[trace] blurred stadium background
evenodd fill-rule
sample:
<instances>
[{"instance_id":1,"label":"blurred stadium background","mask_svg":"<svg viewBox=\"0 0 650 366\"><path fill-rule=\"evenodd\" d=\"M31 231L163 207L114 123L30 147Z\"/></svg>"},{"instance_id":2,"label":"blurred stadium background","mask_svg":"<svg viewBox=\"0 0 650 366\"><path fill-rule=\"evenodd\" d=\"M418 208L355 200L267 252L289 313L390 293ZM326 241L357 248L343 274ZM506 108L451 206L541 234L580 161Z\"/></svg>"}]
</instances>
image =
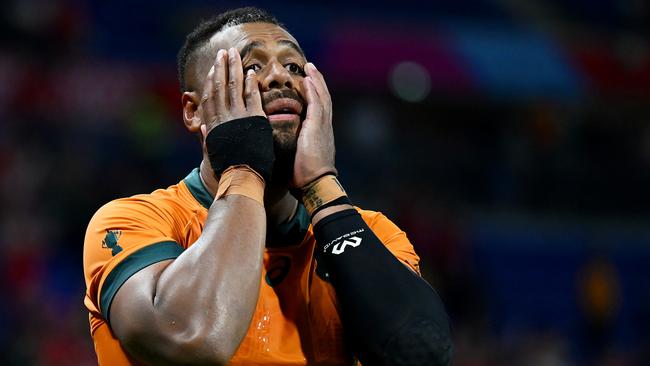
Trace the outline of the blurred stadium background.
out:
<instances>
[{"instance_id":1,"label":"blurred stadium background","mask_svg":"<svg viewBox=\"0 0 650 366\"><path fill-rule=\"evenodd\" d=\"M146 192L178 182L199 162L197 141L182 128L174 57L186 34L203 18L227 8L253 4L273 12L300 41L309 58L324 72L334 99L337 160L342 179L356 204L384 212L406 230L421 255L424 275L442 292L454 325L457 365L650 365L650 2L643 0L497 0L366 2L331 0L327 2L152 1L8 0L1 5L0 24L0 339L2 365L96 365L83 304L82 243L86 224L95 209L113 198Z\"/></svg>"}]
</instances>

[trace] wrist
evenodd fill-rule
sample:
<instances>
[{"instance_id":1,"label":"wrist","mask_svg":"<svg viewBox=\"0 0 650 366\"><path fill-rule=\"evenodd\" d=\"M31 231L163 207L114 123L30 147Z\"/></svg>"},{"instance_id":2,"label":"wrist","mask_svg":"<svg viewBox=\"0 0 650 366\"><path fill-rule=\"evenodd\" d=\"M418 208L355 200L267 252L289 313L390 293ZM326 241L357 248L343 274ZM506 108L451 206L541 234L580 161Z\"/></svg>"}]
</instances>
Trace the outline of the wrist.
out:
<instances>
[{"instance_id":1,"label":"wrist","mask_svg":"<svg viewBox=\"0 0 650 366\"><path fill-rule=\"evenodd\" d=\"M315 228L316 224L326 217L335 213L347 210L354 209L354 207L350 204L340 204L326 207L320 210L312 216L312 224Z\"/></svg>"},{"instance_id":2,"label":"wrist","mask_svg":"<svg viewBox=\"0 0 650 366\"><path fill-rule=\"evenodd\" d=\"M229 195L241 195L252 199L264 206L264 197L265 181L259 173L252 169L247 165L236 165L228 168L221 174L215 199L216 200Z\"/></svg>"},{"instance_id":3,"label":"wrist","mask_svg":"<svg viewBox=\"0 0 650 366\"><path fill-rule=\"evenodd\" d=\"M335 175L328 174L319 178L302 188L301 191L300 198L307 211L312 218L320 211L329 207L343 205L350 206L351 203L345 191L338 180Z\"/></svg>"},{"instance_id":4,"label":"wrist","mask_svg":"<svg viewBox=\"0 0 650 366\"><path fill-rule=\"evenodd\" d=\"M206 149L211 166L216 176L221 176L229 167L245 165L260 175L265 182L269 182L271 177L275 158L273 143L272 128L267 118L262 116L251 116L234 119L218 125L208 132L205 141Z\"/></svg>"}]
</instances>

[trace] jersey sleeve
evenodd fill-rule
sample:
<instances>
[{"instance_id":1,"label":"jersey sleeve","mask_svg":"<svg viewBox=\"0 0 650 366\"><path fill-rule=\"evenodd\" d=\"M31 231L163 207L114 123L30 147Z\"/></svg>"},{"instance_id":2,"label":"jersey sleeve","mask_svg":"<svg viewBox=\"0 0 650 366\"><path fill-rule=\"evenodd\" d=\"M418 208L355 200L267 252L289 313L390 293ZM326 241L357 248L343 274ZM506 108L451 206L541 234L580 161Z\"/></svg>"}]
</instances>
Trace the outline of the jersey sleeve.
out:
<instances>
[{"instance_id":1,"label":"jersey sleeve","mask_svg":"<svg viewBox=\"0 0 650 366\"><path fill-rule=\"evenodd\" d=\"M127 279L145 267L164 260L178 257L184 249L175 239L173 219L162 203L146 198L136 196L111 202L99 209L91 219L85 235L83 261L86 290L85 304L91 312L100 313L105 320L109 321L109 309L114 296Z\"/></svg>"},{"instance_id":2,"label":"jersey sleeve","mask_svg":"<svg viewBox=\"0 0 650 366\"><path fill-rule=\"evenodd\" d=\"M419 263L420 259L406 235L406 233L384 215L379 212L370 211L357 209L361 214L364 220L374 233L392 254L417 274L420 275Z\"/></svg>"}]
</instances>

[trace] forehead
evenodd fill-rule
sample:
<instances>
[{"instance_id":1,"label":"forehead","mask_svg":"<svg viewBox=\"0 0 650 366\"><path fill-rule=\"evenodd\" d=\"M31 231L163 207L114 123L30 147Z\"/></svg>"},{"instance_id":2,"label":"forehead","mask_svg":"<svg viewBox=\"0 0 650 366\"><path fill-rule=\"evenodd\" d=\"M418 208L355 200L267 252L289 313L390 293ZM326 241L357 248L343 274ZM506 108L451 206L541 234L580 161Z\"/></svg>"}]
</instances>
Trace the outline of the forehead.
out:
<instances>
[{"instance_id":1,"label":"forehead","mask_svg":"<svg viewBox=\"0 0 650 366\"><path fill-rule=\"evenodd\" d=\"M291 41L297 45L298 43L292 35L282 28L276 25L268 23L246 23L229 27L219 32L212 36L209 42L212 53L216 56L217 49L227 49L234 46L238 51L251 42L258 42L264 46L271 47L278 44L278 41Z\"/></svg>"},{"instance_id":2,"label":"forehead","mask_svg":"<svg viewBox=\"0 0 650 366\"><path fill-rule=\"evenodd\" d=\"M268 23L247 23L228 27L213 35L207 44L199 49L194 56L193 60L188 72L188 83L189 89L201 89L205 76L213 63L219 49L226 49L233 47L241 51L243 47L253 42L257 42L261 47L265 47L270 49L276 47L288 47L281 41L289 41L297 45L298 44L294 37L282 28L276 25Z\"/></svg>"}]
</instances>

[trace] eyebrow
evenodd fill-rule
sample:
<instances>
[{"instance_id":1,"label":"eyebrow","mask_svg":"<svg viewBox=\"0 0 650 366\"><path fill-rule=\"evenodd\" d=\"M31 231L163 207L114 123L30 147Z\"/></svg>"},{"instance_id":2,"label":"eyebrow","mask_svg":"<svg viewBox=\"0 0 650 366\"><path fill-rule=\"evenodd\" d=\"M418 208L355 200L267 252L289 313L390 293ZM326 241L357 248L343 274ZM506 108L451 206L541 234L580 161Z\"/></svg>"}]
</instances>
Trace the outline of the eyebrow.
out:
<instances>
[{"instance_id":1,"label":"eyebrow","mask_svg":"<svg viewBox=\"0 0 650 366\"><path fill-rule=\"evenodd\" d=\"M303 50L295 43L289 40L281 40L277 43L288 46L293 49L297 52L302 56L305 57Z\"/></svg>"},{"instance_id":2,"label":"eyebrow","mask_svg":"<svg viewBox=\"0 0 650 366\"><path fill-rule=\"evenodd\" d=\"M248 53L257 48L261 48L263 45L263 43L259 41L253 41L243 47L240 51L240 55L242 59L246 57ZM305 57L304 53L300 47L295 43L289 40L279 40L278 43L279 44L287 46L293 49L297 52L303 57Z\"/></svg>"},{"instance_id":3,"label":"eyebrow","mask_svg":"<svg viewBox=\"0 0 650 366\"><path fill-rule=\"evenodd\" d=\"M258 41L253 41L242 48L239 53L240 53L241 59L244 59L248 53L250 53L253 49L262 47L262 43Z\"/></svg>"}]
</instances>

